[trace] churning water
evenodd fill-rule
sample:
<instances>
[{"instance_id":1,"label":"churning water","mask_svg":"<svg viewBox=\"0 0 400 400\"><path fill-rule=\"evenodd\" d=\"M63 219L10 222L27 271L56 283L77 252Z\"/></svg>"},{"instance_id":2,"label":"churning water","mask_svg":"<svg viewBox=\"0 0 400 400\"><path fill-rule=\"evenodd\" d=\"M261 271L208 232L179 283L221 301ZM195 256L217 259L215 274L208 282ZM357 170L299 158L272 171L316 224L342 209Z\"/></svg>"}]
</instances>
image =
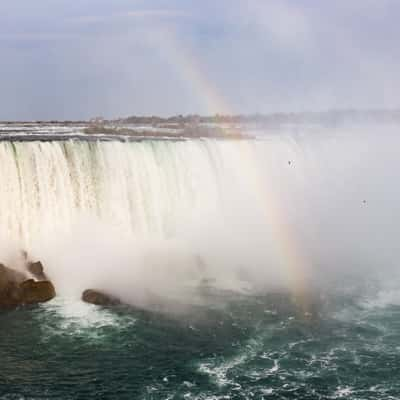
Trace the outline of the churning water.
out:
<instances>
[{"instance_id":1,"label":"churning water","mask_svg":"<svg viewBox=\"0 0 400 400\"><path fill-rule=\"evenodd\" d=\"M187 399L323 399L328 398L383 399L400 397L400 294L398 282L400 193L397 183L400 141L396 129L378 129L359 129L272 135L255 140L148 140L137 142L66 140L60 141L0 142L0 257L8 265L18 265L21 249L42 260L59 296L46 305L0 313L0 399L92 398ZM80 302L81 291L89 287L106 290L120 297L128 306L100 308Z\"/></svg>"}]
</instances>

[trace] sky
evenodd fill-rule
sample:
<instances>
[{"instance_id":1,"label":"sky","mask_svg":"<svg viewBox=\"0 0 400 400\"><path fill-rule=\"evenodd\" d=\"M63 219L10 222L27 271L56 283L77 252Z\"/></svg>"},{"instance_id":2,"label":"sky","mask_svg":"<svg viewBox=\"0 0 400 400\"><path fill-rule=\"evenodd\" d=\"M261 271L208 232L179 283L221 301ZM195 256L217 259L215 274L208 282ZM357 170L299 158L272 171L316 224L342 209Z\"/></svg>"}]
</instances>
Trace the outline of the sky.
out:
<instances>
[{"instance_id":1,"label":"sky","mask_svg":"<svg viewBox=\"0 0 400 400\"><path fill-rule=\"evenodd\" d=\"M98 116L113 118L135 115L157 115L166 116L179 114L252 113L291 112L351 108L400 108L400 23L400 0L86 0L0 0L0 120L86 119Z\"/></svg>"}]
</instances>

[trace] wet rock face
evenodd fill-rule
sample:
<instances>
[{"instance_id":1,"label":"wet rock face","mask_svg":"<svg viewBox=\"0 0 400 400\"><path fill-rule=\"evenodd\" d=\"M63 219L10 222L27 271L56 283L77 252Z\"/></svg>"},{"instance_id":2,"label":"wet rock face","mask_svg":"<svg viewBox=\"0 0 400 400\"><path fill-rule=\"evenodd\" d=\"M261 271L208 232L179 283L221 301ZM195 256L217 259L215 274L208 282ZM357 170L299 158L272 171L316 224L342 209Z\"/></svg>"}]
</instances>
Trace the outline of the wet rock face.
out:
<instances>
[{"instance_id":1,"label":"wet rock face","mask_svg":"<svg viewBox=\"0 0 400 400\"><path fill-rule=\"evenodd\" d=\"M22 296L22 291L19 285L12 283L8 283L2 287L0 291L0 309L5 309L12 308L16 307L21 304Z\"/></svg>"},{"instance_id":2,"label":"wet rock face","mask_svg":"<svg viewBox=\"0 0 400 400\"><path fill-rule=\"evenodd\" d=\"M121 301L117 298L113 296L95 289L88 289L83 292L82 296L82 300L85 302L97 305L108 306L116 305L121 304Z\"/></svg>"},{"instance_id":3,"label":"wet rock face","mask_svg":"<svg viewBox=\"0 0 400 400\"><path fill-rule=\"evenodd\" d=\"M0 264L0 309L14 308L22 305L42 303L50 300L55 297L56 293L53 284L47 280L41 280L27 279L26 274L20 272ZM36 273L41 271L41 274L35 274L39 277L46 277L43 271L43 266L39 262L41 269L35 269ZM27 270L35 276L29 268Z\"/></svg>"},{"instance_id":4,"label":"wet rock face","mask_svg":"<svg viewBox=\"0 0 400 400\"><path fill-rule=\"evenodd\" d=\"M18 305L21 298L21 294L22 292L19 284L25 279L24 275L1 264L0 265L0 308L7 308L14 307Z\"/></svg>"},{"instance_id":5,"label":"wet rock face","mask_svg":"<svg viewBox=\"0 0 400 400\"><path fill-rule=\"evenodd\" d=\"M46 302L54 298L56 294L55 289L53 285L50 281L45 280L41 281L36 281L32 279L24 281L19 285L22 290L22 304L34 304Z\"/></svg>"},{"instance_id":6,"label":"wet rock face","mask_svg":"<svg viewBox=\"0 0 400 400\"><path fill-rule=\"evenodd\" d=\"M26 279L26 275L23 273L19 271L9 268L4 265L0 263L0 290L5 285L11 282L13 282L20 283Z\"/></svg>"},{"instance_id":7,"label":"wet rock face","mask_svg":"<svg viewBox=\"0 0 400 400\"><path fill-rule=\"evenodd\" d=\"M42 263L39 261L35 262L29 262L27 265L27 269L32 275L36 280L41 281L48 280L46 274L44 273L44 269Z\"/></svg>"}]
</instances>

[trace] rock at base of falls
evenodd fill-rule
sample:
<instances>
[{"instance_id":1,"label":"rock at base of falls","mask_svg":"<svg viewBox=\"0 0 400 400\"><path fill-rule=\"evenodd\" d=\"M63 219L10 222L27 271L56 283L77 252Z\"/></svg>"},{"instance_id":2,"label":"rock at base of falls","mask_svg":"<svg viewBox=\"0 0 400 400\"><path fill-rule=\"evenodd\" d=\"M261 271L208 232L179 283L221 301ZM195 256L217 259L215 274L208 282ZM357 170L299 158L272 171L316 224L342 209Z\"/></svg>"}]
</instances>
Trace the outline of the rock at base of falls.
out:
<instances>
[{"instance_id":1,"label":"rock at base of falls","mask_svg":"<svg viewBox=\"0 0 400 400\"><path fill-rule=\"evenodd\" d=\"M106 306L112 306L121 304L121 301L117 298L113 296L98 290L92 289L86 289L82 294L82 300L85 302L97 305Z\"/></svg>"},{"instance_id":2,"label":"rock at base of falls","mask_svg":"<svg viewBox=\"0 0 400 400\"><path fill-rule=\"evenodd\" d=\"M37 262L28 262L27 265L27 269L32 275L36 280L40 281L44 281L49 280L44 272L44 269L42 263L39 261L35 261Z\"/></svg>"},{"instance_id":3,"label":"rock at base of falls","mask_svg":"<svg viewBox=\"0 0 400 400\"><path fill-rule=\"evenodd\" d=\"M26 275L20 272L0 264L0 309L4 309L15 308L19 306L42 303L50 300L55 297L56 293L53 284L47 280L36 281L33 279L27 279Z\"/></svg>"},{"instance_id":4,"label":"rock at base of falls","mask_svg":"<svg viewBox=\"0 0 400 400\"><path fill-rule=\"evenodd\" d=\"M4 286L11 282L20 283L26 280L26 275L23 273L19 271L9 268L4 265L0 263L0 291L3 286Z\"/></svg>"},{"instance_id":5,"label":"rock at base of falls","mask_svg":"<svg viewBox=\"0 0 400 400\"><path fill-rule=\"evenodd\" d=\"M22 296L23 304L34 304L46 302L54 298L56 294L55 289L52 283L48 280L36 281L32 279L29 279L20 284L22 291Z\"/></svg>"}]
</instances>

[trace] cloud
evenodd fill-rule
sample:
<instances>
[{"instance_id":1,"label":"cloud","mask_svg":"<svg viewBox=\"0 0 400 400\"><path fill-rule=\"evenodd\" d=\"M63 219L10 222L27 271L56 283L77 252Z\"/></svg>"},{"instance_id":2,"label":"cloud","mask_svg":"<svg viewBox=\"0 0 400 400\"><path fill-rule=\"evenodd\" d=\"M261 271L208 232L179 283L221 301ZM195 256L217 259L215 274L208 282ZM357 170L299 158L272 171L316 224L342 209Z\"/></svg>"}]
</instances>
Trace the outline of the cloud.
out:
<instances>
[{"instance_id":1,"label":"cloud","mask_svg":"<svg viewBox=\"0 0 400 400\"><path fill-rule=\"evenodd\" d=\"M291 3L272 1L264 1L250 0L247 4L246 10L240 10L249 18L251 23L259 30L260 38L266 40L271 39L281 46L286 46L295 47L308 43L312 38L311 26L306 13L300 8Z\"/></svg>"},{"instance_id":2,"label":"cloud","mask_svg":"<svg viewBox=\"0 0 400 400\"><path fill-rule=\"evenodd\" d=\"M78 37L78 34L70 32L71 33L49 32L26 32L24 33L0 33L0 41L17 41L22 42L43 41L66 40L74 39Z\"/></svg>"},{"instance_id":3,"label":"cloud","mask_svg":"<svg viewBox=\"0 0 400 400\"><path fill-rule=\"evenodd\" d=\"M136 0L134 8L131 0L89 0L71 3L64 0L37 0L34 6L26 0L21 0L18 7L10 0L3 0L0 4L0 43L2 54L0 66L0 119L87 118L97 114L109 117L133 114L170 114L211 112L203 103L212 104L203 92L214 93L212 97L224 99L232 112L261 112L313 110L330 108L385 107L395 108L400 106L400 49L397 42L400 32L397 16L400 12L400 3L394 0L321 2L316 0L201 0ZM173 52L169 48L169 38L173 38Z\"/></svg>"},{"instance_id":4,"label":"cloud","mask_svg":"<svg viewBox=\"0 0 400 400\"><path fill-rule=\"evenodd\" d=\"M147 10L141 10L127 11L126 16L137 18L154 17L170 18L183 17L187 17L191 15L190 13L181 10L161 9L151 9Z\"/></svg>"},{"instance_id":5,"label":"cloud","mask_svg":"<svg viewBox=\"0 0 400 400\"><path fill-rule=\"evenodd\" d=\"M70 22L79 23L96 23L109 22L113 20L122 19L132 18L139 19L155 19L186 18L190 16L189 13L184 11L171 9L142 9L138 10L132 10L121 13L117 13L108 15L87 15L79 16L69 19Z\"/></svg>"}]
</instances>

